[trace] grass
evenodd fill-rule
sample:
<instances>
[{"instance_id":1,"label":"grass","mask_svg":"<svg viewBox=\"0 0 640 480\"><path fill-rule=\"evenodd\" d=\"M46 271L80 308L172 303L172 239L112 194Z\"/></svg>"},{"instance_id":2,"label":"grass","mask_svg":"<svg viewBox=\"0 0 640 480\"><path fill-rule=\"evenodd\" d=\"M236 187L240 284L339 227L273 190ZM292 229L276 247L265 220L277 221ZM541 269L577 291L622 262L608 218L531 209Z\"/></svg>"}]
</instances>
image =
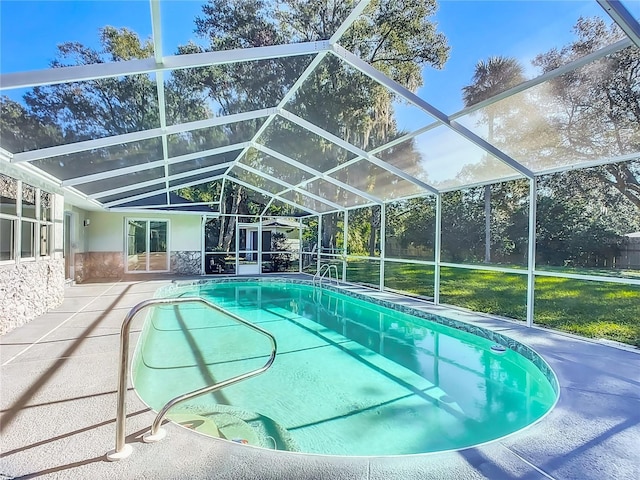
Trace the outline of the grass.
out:
<instances>
[{"instance_id":1,"label":"grass","mask_svg":"<svg viewBox=\"0 0 640 480\"><path fill-rule=\"evenodd\" d=\"M591 338L604 338L640 347L640 286L582 280L537 276L535 285L534 323L540 325ZM442 267L440 302L467 308L476 311L522 320L526 319L526 304L527 276L490 271ZM434 266L386 262L385 267L385 287L424 297L433 297L433 280ZM346 280L373 286L378 286L379 265L370 262L349 260ZM567 273L580 273L575 269L570 269Z\"/></svg>"},{"instance_id":2,"label":"grass","mask_svg":"<svg viewBox=\"0 0 640 480\"><path fill-rule=\"evenodd\" d=\"M395 291L408 292L415 295L432 299L434 294L434 267L429 265L423 265L407 263L397 263L385 262L385 287Z\"/></svg>"},{"instance_id":3,"label":"grass","mask_svg":"<svg viewBox=\"0 0 640 480\"><path fill-rule=\"evenodd\" d=\"M640 346L640 286L547 277L536 277L535 323L592 338L603 338Z\"/></svg>"}]
</instances>

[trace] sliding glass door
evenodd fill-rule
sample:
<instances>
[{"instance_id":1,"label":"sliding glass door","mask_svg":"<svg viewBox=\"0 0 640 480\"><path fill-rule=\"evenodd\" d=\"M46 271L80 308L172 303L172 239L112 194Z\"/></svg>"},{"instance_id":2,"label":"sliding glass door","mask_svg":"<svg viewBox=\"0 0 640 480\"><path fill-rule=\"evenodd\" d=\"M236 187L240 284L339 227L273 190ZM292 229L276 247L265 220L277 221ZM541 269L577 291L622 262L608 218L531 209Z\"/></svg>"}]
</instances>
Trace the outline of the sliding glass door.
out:
<instances>
[{"instance_id":1,"label":"sliding glass door","mask_svg":"<svg viewBox=\"0 0 640 480\"><path fill-rule=\"evenodd\" d=\"M168 238L168 221L163 220L127 219L126 226L127 237L126 241L127 257L127 272L158 272L169 271Z\"/></svg>"}]
</instances>

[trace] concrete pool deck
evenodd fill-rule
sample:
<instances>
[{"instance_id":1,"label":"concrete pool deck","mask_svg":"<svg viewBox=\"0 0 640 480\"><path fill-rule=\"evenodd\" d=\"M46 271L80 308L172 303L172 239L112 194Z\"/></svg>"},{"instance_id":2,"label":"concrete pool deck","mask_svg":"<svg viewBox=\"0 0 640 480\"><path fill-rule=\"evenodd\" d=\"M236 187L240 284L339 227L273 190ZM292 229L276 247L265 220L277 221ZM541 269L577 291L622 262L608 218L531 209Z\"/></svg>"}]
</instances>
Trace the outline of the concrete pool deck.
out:
<instances>
[{"instance_id":1,"label":"concrete pool deck","mask_svg":"<svg viewBox=\"0 0 640 480\"><path fill-rule=\"evenodd\" d=\"M130 390L127 401L127 441L134 448L131 457L114 463L106 461L105 454L114 447L117 370L120 326L129 309L172 280L171 276L156 279L140 276L118 281L68 286L63 305L0 338L1 380L1 438L0 479L19 478L107 479L120 478L153 479L426 479L640 479L640 353L633 349L618 348L538 328L528 329L516 323L395 296L396 301L493 329L531 346L546 359L558 376L562 392L557 405L544 419L523 431L489 444L454 452L403 457L329 457L263 450L199 435L173 424L167 424L168 437L155 445L141 442L155 415ZM349 286L374 296L395 297L390 293ZM142 320L134 323L134 333L140 329Z\"/></svg>"}]
</instances>

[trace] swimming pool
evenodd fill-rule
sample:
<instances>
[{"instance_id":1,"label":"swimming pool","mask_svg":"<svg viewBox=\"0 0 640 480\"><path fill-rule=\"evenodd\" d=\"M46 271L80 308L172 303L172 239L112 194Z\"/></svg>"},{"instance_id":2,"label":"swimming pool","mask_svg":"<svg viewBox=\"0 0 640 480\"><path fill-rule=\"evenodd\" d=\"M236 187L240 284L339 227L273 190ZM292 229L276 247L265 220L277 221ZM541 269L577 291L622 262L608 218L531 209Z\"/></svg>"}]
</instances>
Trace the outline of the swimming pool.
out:
<instances>
[{"instance_id":1,"label":"swimming pool","mask_svg":"<svg viewBox=\"0 0 640 480\"><path fill-rule=\"evenodd\" d=\"M417 311L375 300L371 303L329 286L317 291L308 281L240 280L210 281L169 287L158 293L162 296L200 296L268 330L278 339L278 355L271 369L260 376L190 401L170 412L167 417L204 433L267 448L333 455L391 455L414 454L463 448L500 438L528 426L546 414L556 402L558 389L554 374L540 357L528 348L497 333ZM269 341L222 315L195 305L156 308L145 324L132 364L134 386L140 397L156 411L175 396L262 366L270 351ZM496 342L511 347L501 354L490 349Z\"/></svg>"}]
</instances>

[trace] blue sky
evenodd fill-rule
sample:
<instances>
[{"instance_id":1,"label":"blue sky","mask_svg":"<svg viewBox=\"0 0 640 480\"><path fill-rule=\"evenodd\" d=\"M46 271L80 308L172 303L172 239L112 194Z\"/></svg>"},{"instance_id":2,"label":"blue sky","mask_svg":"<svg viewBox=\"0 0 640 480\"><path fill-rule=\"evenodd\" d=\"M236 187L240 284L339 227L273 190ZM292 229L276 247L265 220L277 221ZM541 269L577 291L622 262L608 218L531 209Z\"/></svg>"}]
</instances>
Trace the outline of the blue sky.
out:
<instances>
[{"instance_id":1,"label":"blue sky","mask_svg":"<svg viewBox=\"0 0 640 480\"><path fill-rule=\"evenodd\" d=\"M537 76L530 62L537 54L545 52L555 47L559 48L573 40L572 28L580 16L598 16L611 22L596 1L561 1L553 0L531 1L476 1L446 0L440 2L436 20L439 30L445 33L451 47L450 58L443 70L428 68L423 71L424 85L418 92L421 97L450 114L463 108L461 88L471 83L475 65L479 60L498 55L512 57L520 61L529 77Z\"/></svg>"},{"instance_id":2,"label":"blue sky","mask_svg":"<svg viewBox=\"0 0 640 480\"><path fill-rule=\"evenodd\" d=\"M11 72L47 68L50 61L56 54L56 45L66 41L76 41L94 47L98 46L98 29L106 25L118 27L127 27L137 32L142 39L151 37L151 20L149 0L104 0L52 1L3 0L0 3L0 25L1 29L0 62L3 72ZM201 13L201 7L205 0L175 0L162 2L161 16L162 20L163 46L166 54L174 53L178 44L184 44L194 37L194 18Z\"/></svg>"},{"instance_id":3,"label":"blue sky","mask_svg":"<svg viewBox=\"0 0 640 480\"><path fill-rule=\"evenodd\" d=\"M419 91L419 95L447 113L452 113L462 108L461 88L470 82L476 62L492 55L512 56L520 60L532 77L535 73L529 62L537 54L565 44L572 39L571 29L580 15L597 15L609 20L595 0L489 1L461 0L442 0L436 18L440 31L444 32L452 49L450 59L442 72L428 67L424 72L424 85ZM56 53L56 45L65 41L77 41L90 46L98 46L98 29L105 25L131 28L143 38L151 36L151 24L148 0L92 1L55 1L1 0L0 5L0 65L2 73L46 68ZM201 13L202 0L163 1L161 11L164 55L175 53L177 46L195 38L193 18ZM399 114L408 128L422 126L425 120L419 120L420 126L413 123L408 113L400 109ZM639 0L626 0L628 5L640 5Z\"/></svg>"}]
</instances>

